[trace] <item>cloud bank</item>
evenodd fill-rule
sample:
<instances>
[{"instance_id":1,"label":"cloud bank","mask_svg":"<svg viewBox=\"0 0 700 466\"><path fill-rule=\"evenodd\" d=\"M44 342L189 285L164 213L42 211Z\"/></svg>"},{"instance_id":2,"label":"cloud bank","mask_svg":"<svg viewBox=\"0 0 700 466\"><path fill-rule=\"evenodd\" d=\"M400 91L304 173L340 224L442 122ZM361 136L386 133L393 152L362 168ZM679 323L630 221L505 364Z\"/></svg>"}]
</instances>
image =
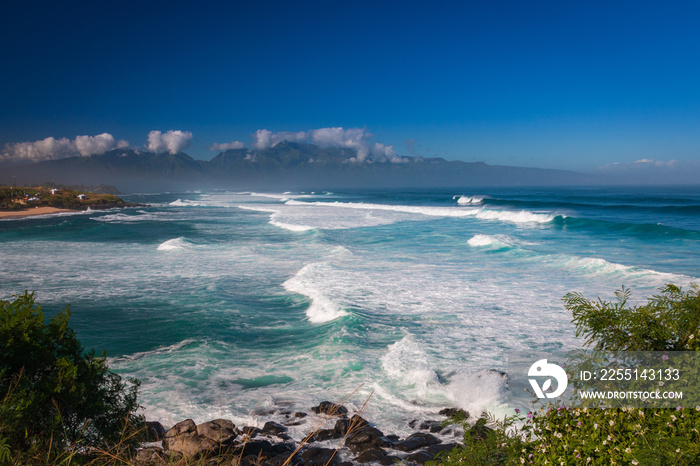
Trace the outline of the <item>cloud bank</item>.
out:
<instances>
[{"instance_id":1,"label":"cloud bank","mask_svg":"<svg viewBox=\"0 0 700 466\"><path fill-rule=\"evenodd\" d=\"M73 140L66 138L57 139L50 137L32 142L23 142L6 144L0 154L0 162L37 162L77 156L99 155L113 149L126 147L130 144L124 140L116 140L110 133L104 133L94 136L78 136Z\"/></svg>"},{"instance_id":2,"label":"cloud bank","mask_svg":"<svg viewBox=\"0 0 700 466\"><path fill-rule=\"evenodd\" d=\"M161 133L161 131L154 130L149 132L147 146L148 150L158 153L167 151L172 154L182 151L189 146L193 136L191 132L187 131L174 130L170 130L165 133Z\"/></svg>"},{"instance_id":3,"label":"cloud bank","mask_svg":"<svg viewBox=\"0 0 700 466\"><path fill-rule=\"evenodd\" d=\"M215 143L208 147L208 150L213 151L224 151L234 149L241 149L245 147L245 143L238 141L234 141L229 143Z\"/></svg>"},{"instance_id":4,"label":"cloud bank","mask_svg":"<svg viewBox=\"0 0 700 466\"><path fill-rule=\"evenodd\" d=\"M312 130L305 132L273 132L266 129L260 129L253 134L253 147L257 149L267 149L285 141L290 142L307 142L326 148L346 148L356 150L358 155L349 159L348 161L362 163L368 161L400 163L409 161L408 159L400 157L396 152L393 146L371 141L374 135L361 128L353 128L345 129L341 127L331 127Z\"/></svg>"}]
</instances>

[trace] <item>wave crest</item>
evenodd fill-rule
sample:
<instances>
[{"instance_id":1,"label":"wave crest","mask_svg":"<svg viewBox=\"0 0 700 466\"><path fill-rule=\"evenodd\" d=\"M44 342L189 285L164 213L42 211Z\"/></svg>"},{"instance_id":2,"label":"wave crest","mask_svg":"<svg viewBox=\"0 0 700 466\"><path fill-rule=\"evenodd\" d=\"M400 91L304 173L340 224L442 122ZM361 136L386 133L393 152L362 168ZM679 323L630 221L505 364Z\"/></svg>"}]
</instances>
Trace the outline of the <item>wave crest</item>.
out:
<instances>
[{"instance_id":1,"label":"wave crest","mask_svg":"<svg viewBox=\"0 0 700 466\"><path fill-rule=\"evenodd\" d=\"M160 244L157 248L158 251L167 251L182 250L187 248L192 244L183 237L179 237L172 239L168 240Z\"/></svg>"},{"instance_id":2,"label":"wave crest","mask_svg":"<svg viewBox=\"0 0 700 466\"><path fill-rule=\"evenodd\" d=\"M308 264L298 271L296 275L283 283L283 287L288 291L308 297L312 301L305 313L311 323L322 323L331 321L348 314L321 292L313 283L316 281L307 276L315 273L318 264Z\"/></svg>"}]
</instances>

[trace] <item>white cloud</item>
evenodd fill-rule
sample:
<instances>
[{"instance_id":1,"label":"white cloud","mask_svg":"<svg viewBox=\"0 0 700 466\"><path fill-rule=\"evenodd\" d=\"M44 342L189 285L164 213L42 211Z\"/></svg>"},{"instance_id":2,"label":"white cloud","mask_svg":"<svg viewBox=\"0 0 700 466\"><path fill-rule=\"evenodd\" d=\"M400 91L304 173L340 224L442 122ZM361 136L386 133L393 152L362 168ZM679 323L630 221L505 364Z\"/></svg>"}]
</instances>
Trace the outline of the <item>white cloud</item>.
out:
<instances>
[{"instance_id":1,"label":"white cloud","mask_svg":"<svg viewBox=\"0 0 700 466\"><path fill-rule=\"evenodd\" d=\"M245 147L245 144L239 141L234 141L229 143L215 143L208 147L208 150L213 151L224 151L232 149L241 149Z\"/></svg>"},{"instance_id":2,"label":"white cloud","mask_svg":"<svg viewBox=\"0 0 700 466\"><path fill-rule=\"evenodd\" d=\"M345 129L341 127L330 127L311 130L307 132L273 132L266 129L259 129L253 136L254 141L253 146L258 149L273 147L283 141L296 142L309 142L325 148L347 148L357 151L357 156L349 159L349 161L361 163L371 161L401 163L409 160L398 156L393 146L372 142L373 135L362 128L353 128Z\"/></svg>"},{"instance_id":3,"label":"white cloud","mask_svg":"<svg viewBox=\"0 0 700 466\"><path fill-rule=\"evenodd\" d=\"M114 137L111 134L103 133L95 136L77 136L75 140L75 145L80 155L85 156L96 154L101 154L109 150L116 148L123 148L128 146L128 142L123 140L115 141Z\"/></svg>"},{"instance_id":4,"label":"white cloud","mask_svg":"<svg viewBox=\"0 0 700 466\"><path fill-rule=\"evenodd\" d=\"M73 140L66 138L57 139L50 137L32 142L26 142L6 144L0 155L0 162L36 162L70 157L79 155L83 156L98 155L113 149L127 147L129 142L122 140L116 141L110 133L103 133L95 136L78 136Z\"/></svg>"},{"instance_id":5,"label":"white cloud","mask_svg":"<svg viewBox=\"0 0 700 466\"><path fill-rule=\"evenodd\" d=\"M170 130L165 133L161 133L160 131L155 130L148 133L147 149L153 152L164 152L166 150L172 154L182 151L188 147L193 136L191 132L187 131L174 130Z\"/></svg>"},{"instance_id":6,"label":"white cloud","mask_svg":"<svg viewBox=\"0 0 700 466\"><path fill-rule=\"evenodd\" d=\"M259 129L253 135L253 140L254 138L253 147L260 149L264 149L272 147L284 141L291 142L304 142L307 138L307 132L280 132L274 133L266 129Z\"/></svg>"}]
</instances>

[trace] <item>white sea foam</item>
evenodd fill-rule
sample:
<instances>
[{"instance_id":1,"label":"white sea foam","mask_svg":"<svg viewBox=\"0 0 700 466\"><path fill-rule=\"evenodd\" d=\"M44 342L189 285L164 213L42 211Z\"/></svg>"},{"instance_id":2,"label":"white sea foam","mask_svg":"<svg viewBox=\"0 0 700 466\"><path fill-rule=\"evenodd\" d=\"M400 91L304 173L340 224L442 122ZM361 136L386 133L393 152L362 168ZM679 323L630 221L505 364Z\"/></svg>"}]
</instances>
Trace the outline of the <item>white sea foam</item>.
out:
<instances>
[{"instance_id":1,"label":"white sea foam","mask_svg":"<svg viewBox=\"0 0 700 466\"><path fill-rule=\"evenodd\" d=\"M508 246L510 245L500 239L498 239L494 236L478 234L468 240L468 244L473 247L495 246L499 247Z\"/></svg>"},{"instance_id":2,"label":"white sea foam","mask_svg":"<svg viewBox=\"0 0 700 466\"><path fill-rule=\"evenodd\" d=\"M189 247L192 244L183 237L179 237L172 239L168 240L160 244L157 248L158 251L168 251L181 250Z\"/></svg>"},{"instance_id":3,"label":"white sea foam","mask_svg":"<svg viewBox=\"0 0 700 466\"><path fill-rule=\"evenodd\" d=\"M452 197L457 200L457 205L477 205L482 204L484 197L482 196L475 196L457 195Z\"/></svg>"},{"instance_id":4,"label":"white sea foam","mask_svg":"<svg viewBox=\"0 0 700 466\"><path fill-rule=\"evenodd\" d=\"M478 209L469 210L446 207L413 206L401 205L394 205L363 203L341 202L310 202L290 200L284 204L291 206L305 206L334 207L350 209L373 210L378 210L442 217L464 217L473 216L478 213Z\"/></svg>"},{"instance_id":5,"label":"white sea foam","mask_svg":"<svg viewBox=\"0 0 700 466\"><path fill-rule=\"evenodd\" d=\"M311 230L314 230L314 227L309 226L305 225L298 225L290 224L278 221L274 217L278 214L273 214L269 223L272 225L295 232L303 232Z\"/></svg>"},{"instance_id":6,"label":"white sea foam","mask_svg":"<svg viewBox=\"0 0 700 466\"><path fill-rule=\"evenodd\" d=\"M150 213L143 211L138 211L139 215L129 215L121 213L107 215L96 217L92 217L91 220L112 223L128 223L133 222L156 221L165 221L174 220L166 214L162 213Z\"/></svg>"},{"instance_id":7,"label":"white sea foam","mask_svg":"<svg viewBox=\"0 0 700 466\"><path fill-rule=\"evenodd\" d=\"M647 269L623 265L618 263L610 262L602 258L588 257L581 257L566 255L554 255L554 264L570 269L579 270L586 274L595 275L605 275L629 278L637 278L648 277L660 280L679 283L684 283L689 281L690 277L682 275L659 272L651 269Z\"/></svg>"},{"instance_id":8,"label":"white sea foam","mask_svg":"<svg viewBox=\"0 0 700 466\"><path fill-rule=\"evenodd\" d=\"M267 198L276 199L284 202L290 199L299 198L304 198L315 197L308 194L293 194L290 192L286 192L281 194L271 193L262 193L252 192L248 195L256 197L263 197Z\"/></svg>"},{"instance_id":9,"label":"white sea foam","mask_svg":"<svg viewBox=\"0 0 700 466\"><path fill-rule=\"evenodd\" d=\"M186 200L178 199L177 200L169 203L170 206L188 206L186 207L193 206L206 206L206 204L199 202L190 200Z\"/></svg>"},{"instance_id":10,"label":"white sea foam","mask_svg":"<svg viewBox=\"0 0 700 466\"><path fill-rule=\"evenodd\" d=\"M451 400L452 404L476 414L486 411L492 412L503 406L507 397L507 375L493 370L465 370L461 367L447 379L441 381L425 348L413 335L407 335L396 343L389 345L387 353L381 358L382 368L387 375L402 387L399 391L412 397L417 396L427 401Z\"/></svg>"},{"instance_id":11,"label":"white sea foam","mask_svg":"<svg viewBox=\"0 0 700 466\"><path fill-rule=\"evenodd\" d=\"M534 213L527 211L506 211L490 210L479 208L469 209L450 207L394 205L366 203L340 202L312 202L289 200L284 204L291 206L304 206L334 207L350 209L376 210L398 212L438 217L454 217L459 218L470 217L474 217L485 220L498 220L513 223L547 223L554 219L554 215Z\"/></svg>"},{"instance_id":12,"label":"white sea foam","mask_svg":"<svg viewBox=\"0 0 700 466\"><path fill-rule=\"evenodd\" d=\"M537 213L523 210L519 211L504 211L481 209L476 215L477 218L485 220L498 220L507 222L520 224L523 223L547 223L552 221L555 217L554 215Z\"/></svg>"},{"instance_id":13,"label":"white sea foam","mask_svg":"<svg viewBox=\"0 0 700 466\"><path fill-rule=\"evenodd\" d=\"M346 211L334 215L327 209L319 208L307 203L298 203L300 204L280 205L261 204L243 205L236 206L241 209L269 213L271 214L269 224L295 232L300 232L318 229L332 230L339 229L355 228L388 224L393 223L396 219L374 216L369 213L360 212L352 214Z\"/></svg>"},{"instance_id":14,"label":"white sea foam","mask_svg":"<svg viewBox=\"0 0 700 466\"><path fill-rule=\"evenodd\" d=\"M318 264L308 264L301 269L296 275L283 283L283 287L288 291L306 296L312 300L306 312L309 322L316 323L328 322L348 314L343 310L335 303L323 294L317 287L314 280L308 275L315 275Z\"/></svg>"},{"instance_id":15,"label":"white sea foam","mask_svg":"<svg viewBox=\"0 0 700 466\"><path fill-rule=\"evenodd\" d=\"M315 227L311 226L280 221L279 219L281 212L279 209L273 209L268 207L255 205L255 206L238 205L237 207L241 209L246 210L268 213L270 213L270 219L268 223L279 228L280 228L295 232L303 232L315 229Z\"/></svg>"},{"instance_id":16,"label":"white sea foam","mask_svg":"<svg viewBox=\"0 0 700 466\"><path fill-rule=\"evenodd\" d=\"M490 412L499 416L504 409L508 394L508 382L507 375L496 371L488 370L462 372L452 377L445 388L449 396L457 406L471 413L478 414L484 412Z\"/></svg>"},{"instance_id":17,"label":"white sea foam","mask_svg":"<svg viewBox=\"0 0 700 466\"><path fill-rule=\"evenodd\" d=\"M429 387L439 383L437 374L431 367L428 361L428 357L425 351L412 335L407 335L402 339L388 347L388 352L381 358L382 368L388 375L403 385L410 385L422 392L429 390Z\"/></svg>"}]
</instances>

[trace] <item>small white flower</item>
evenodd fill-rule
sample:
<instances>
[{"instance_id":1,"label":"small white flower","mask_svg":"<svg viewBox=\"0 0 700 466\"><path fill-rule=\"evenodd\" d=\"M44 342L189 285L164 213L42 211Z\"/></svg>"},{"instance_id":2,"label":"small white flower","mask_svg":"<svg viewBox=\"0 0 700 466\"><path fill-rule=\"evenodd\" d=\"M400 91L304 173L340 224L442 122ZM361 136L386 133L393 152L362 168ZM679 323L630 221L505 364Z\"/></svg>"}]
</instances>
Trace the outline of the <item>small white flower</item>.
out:
<instances>
[{"instance_id":1,"label":"small white flower","mask_svg":"<svg viewBox=\"0 0 700 466\"><path fill-rule=\"evenodd\" d=\"M594 429L597 429L598 428L598 424L596 422L594 425Z\"/></svg>"},{"instance_id":2,"label":"small white flower","mask_svg":"<svg viewBox=\"0 0 700 466\"><path fill-rule=\"evenodd\" d=\"M616 423L612 420L610 420L609 423L610 426L612 426Z\"/></svg>"},{"instance_id":3,"label":"small white flower","mask_svg":"<svg viewBox=\"0 0 700 466\"><path fill-rule=\"evenodd\" d=\"M591 456L590 458L589 456L586 461L588 463L590 463L592 460Z\"/></svg>"},{"instance_id":4,"label":"small white flower","mask_svg":"<svg viewBox=\"0 0 700 466\"><path fill-rule=\"evenodd\" d=\"M632 460L632 465L636 465L635 466L639 464L640 463L636 460Z\"/></svg>"},{"instance_id":5,"label":"small white flower","mask_svg":"<svg viewBox=\"0 0 700 466\"><path fill-rule=\"evenodd\" d=\"M689 341L690 340L694 339L694 335L692 333L689 337Z\"/></svg>"},{"instance_id":6,"label":"small white flower","mask_svg":"<svg viewBox=\"0 0 700 466\"><path fill-rule=\"evenodd\" d=\"M675 415L672 415L670 416L673 421L676 421L677 419Z\"/></svg>"},{"instance_id":7,"label":"small white flower","mask_svg":"<svg viewBox=\"0 0 700 466\"><path fill-rule=\"evenodd\" d=\"M605 440L601 443L604 445L607 445L607 440Z\"/></svg>"},{"instance_id":8,"label":"small white flower","mask_svg":"<svg viewBox=\"0 0 700 466\"><path fill-rule=\"evenodd\" d=\"M626 453L631 453L631 448L627 447L625 450Z\"/></svg>"}]
</instances>

